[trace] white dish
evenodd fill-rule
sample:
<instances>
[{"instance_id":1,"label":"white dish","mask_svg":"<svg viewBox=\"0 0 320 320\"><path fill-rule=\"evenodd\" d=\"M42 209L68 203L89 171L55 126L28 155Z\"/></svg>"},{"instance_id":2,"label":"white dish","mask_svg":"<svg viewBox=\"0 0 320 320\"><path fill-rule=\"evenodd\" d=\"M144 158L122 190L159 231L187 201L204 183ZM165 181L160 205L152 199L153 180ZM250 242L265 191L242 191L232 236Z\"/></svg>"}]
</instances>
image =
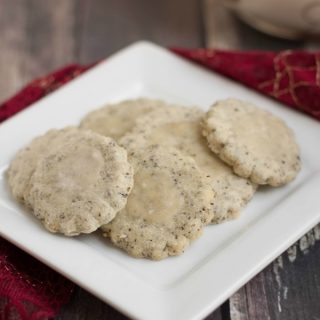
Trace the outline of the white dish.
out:
<instances>
[{"instance_id":1,"label":"white dish","mask_svg":"<svg viewBox=\"0 0 320 320\"><path fill-rule=\"evenodd\" d=\"M123 50L57 91L0 125L0 235L7 239L81 286L133 318L159 320L200 319L208 314L306 232L320 221L319 191L320 187L320 154L316 147L320 138L320 128L319 123L225 78L194 65L155 45L143 42L133 45ZM215 100L232 96L250 101L282 117L295 132L301 148L303 168L296 180L288 186L276 189L262 188L237 220L220 225L207 227L204 236L198 240L181 256L158 262L135 259L108 244L97 235L82 236L70 239L48 233L34 218L13 201L6 186L4 174L9 162L17 151L34 137L52 128L75 124L89 111L107 102L112 102L140 96L155 97L182 104L195 104L206 108Z\"/></svg>"}]
</instances>

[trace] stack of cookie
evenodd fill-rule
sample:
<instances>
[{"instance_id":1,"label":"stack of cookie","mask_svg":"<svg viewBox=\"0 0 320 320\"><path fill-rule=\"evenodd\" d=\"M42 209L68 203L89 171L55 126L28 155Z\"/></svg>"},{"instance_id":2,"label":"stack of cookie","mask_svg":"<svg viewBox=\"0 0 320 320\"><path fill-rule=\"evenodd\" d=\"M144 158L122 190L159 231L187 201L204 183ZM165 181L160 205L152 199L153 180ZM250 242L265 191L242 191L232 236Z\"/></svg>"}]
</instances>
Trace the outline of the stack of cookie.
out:
<instances>
[{"instance_id":1,"label":"stack of cookie","mask_svg":"<svg viewBox=\"0 0 320 320\"><path fill-rule=\"evenodd\" d=\"M69 236L92 232L101 227L104 236L134 257L150 258L157 260L183 253L193 240L200 236L204 227L209 224L216 224L236 217L252 197L259 185L281 186L293 180L300 168L299 150L292 132L282 120L250 104L234 99L219 101L206 113L197 108L172 105L157 100L137 99L103 107L88 114L77 129L72 127L59 130L52 130L43 136L33 140L29 146L19 152L8 170L9 185L15 198L29 208L49 231L62 233Z\"/></svg>"}]
</instances>

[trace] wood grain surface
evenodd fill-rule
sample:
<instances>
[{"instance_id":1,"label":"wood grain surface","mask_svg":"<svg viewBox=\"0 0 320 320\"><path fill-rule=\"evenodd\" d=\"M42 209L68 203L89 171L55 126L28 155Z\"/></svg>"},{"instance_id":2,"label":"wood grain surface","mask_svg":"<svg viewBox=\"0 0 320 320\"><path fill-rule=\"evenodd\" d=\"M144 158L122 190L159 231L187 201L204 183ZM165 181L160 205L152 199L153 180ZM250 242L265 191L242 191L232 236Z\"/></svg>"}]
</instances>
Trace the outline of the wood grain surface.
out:
<instances>
[{"instance_id":1,"label":"wood grain surface","mask_svg":"<svg viewBox=\"0 0 320 320\"><path fill-rule=\"evenodd\" d=\"M301 48L320 49L319 43L311 41L295 42L276 39L253 30L220 5L218 0L168 0L156 1L140 0L136 1L124 0L60 0L50 1L28 0L1 0L0 5L0 100L4 100L32 79L71 62L89 63L105 57L123 47L137 40L146 39L165 46L182 46L191 47L204 46L234 49L251 49L274 50ZM212 320L320 320L320 226L312 230L280 257L236 293L225 303L206 318ZM114 309L93 296L81 288L77 288L70 302L56 320L98 320L103 319L120 320L127 318Z\"/></svg>"}]
</instances>

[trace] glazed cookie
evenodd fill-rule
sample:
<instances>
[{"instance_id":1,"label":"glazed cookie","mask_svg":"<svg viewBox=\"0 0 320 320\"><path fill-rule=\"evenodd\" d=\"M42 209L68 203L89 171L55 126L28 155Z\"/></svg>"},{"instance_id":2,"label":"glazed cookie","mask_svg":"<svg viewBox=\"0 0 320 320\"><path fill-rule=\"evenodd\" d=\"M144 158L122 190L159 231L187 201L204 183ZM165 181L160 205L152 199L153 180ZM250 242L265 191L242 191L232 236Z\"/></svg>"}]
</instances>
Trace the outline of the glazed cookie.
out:
<instances>
[{"instance_id":1,"label":"glazed cookie","mask_svg":"<svg viewBox=\"0 0 320 320\"><path fill-rule=\"evenodd\" d=\"M89 129L100 134L111 137L117 140L125 133L131 130L135 123L136 119L156 108L162 107L165 103L161 101L149 99L138 99L134 100L129 100L115 104L108 105L93 111L86 115L84 119L81 121L80 128Z\"/></svg>"},{"instance_id":2,"label":"glazed cookie","mask_svg":"<svg viewBox=\"0 0 320 320\"><path fill-rule=\"evenodd\" d=\"M142 257L157 260L180 254L189 246L190 242L200 236L203 228L212 218L212 207L213 192L207 180L201 173L192 158L183 155L174 148L155 146L150 146L135 152L129 153L129 158L133 165L135 173L134 180L134 187L128 199L127 206L108 224L102 227L105 236L111 239L113 243L135 257Z\"/></svg>"},{"instance_id":3,"label":"glazed cookie","mask_svg":"<svg viewBox=\"0 0 320 320\"><path fill-rule=\"evenodd\" d=\"M36 138L26 147L19 151L11 163L7 173L8 183L14 197L20 202L29 206L26 202L26 199L30 189L30 179L35 169L39 159L58 146L64 141L66 141L78 131L78 129L73 127L68 127L59 131L54 129L41 136Z\"/></svg>"},{"instance_id":4,"label":"glazed cookie","mask_svg":"<svg viewBox=\"0 0 320 320\"><path fill-rule=\"evenodd\" d=\"M228 99L216 103L211 107L203 121L203 133L207 138L209 145L213 152L218 155L221 159L233 167L234 172L240 176L250 179L254 183L263 185L280 186L286 184L295 178L300 169L300 164L299 147L295 141L293 132L283 121L270 113L260 109L249 103L234 99Z\"/></svg>"},{"instance_id":5,"label":"glazed cookie","mask_svg":"<svg viewBox=\"0 0 320 320\"><path fill-rule=\"evenodd\" d=\"M193 157L202 173L209 179L212 187L215 192L214 213L212 223L219 223L227 219L231 219L237 217L241 210L252 197L256 189L256 185L245 179L234 174L231 168L214 155L208 147L205 139L202 135L200 121L205 114L201 110L194 108L189 109L184 107L171 108L167 109L155 110L140 119L139 120L135 129L123 137L120 141L127 147L133 150L137 149L142 146L155 144L174 147L186 155Z\"/></svg>"},{"instance_id":6,"label":"glazed cookie","mask_svg":"<svg viewBox=\"0 0 320 320\"><path fill-rule=\"evenodd\" d=\"M136 150L148 144L149 135L156 129L160 126L170 123L173 123L185 121L199 121L203 115L203 111L196 107L187 107L176 105L172 105L166 104L161 107L163 108L158 108L141 117L136 120L135 125L131 131L126 133L119 141L121 145L128 149Z\"/></svg>"},{"instance_id":7,"label":"glazed cookie","mask_svg":"<svg viewBox=\"0 0 320 320\"><path fill-rule=\"evenodd\" d=\"M116 144L114 140L86 130L78 130L70 141L46 156L39 161L31 179L31 188L28 199L33 209L35 216L42 221L44 225L49 231L62 233L69 236L92 232L102 225L112 220L115 216L125 205L133 184L133 170L127 159L127 154L125 150Z\"/></svg>"}]
</instances>

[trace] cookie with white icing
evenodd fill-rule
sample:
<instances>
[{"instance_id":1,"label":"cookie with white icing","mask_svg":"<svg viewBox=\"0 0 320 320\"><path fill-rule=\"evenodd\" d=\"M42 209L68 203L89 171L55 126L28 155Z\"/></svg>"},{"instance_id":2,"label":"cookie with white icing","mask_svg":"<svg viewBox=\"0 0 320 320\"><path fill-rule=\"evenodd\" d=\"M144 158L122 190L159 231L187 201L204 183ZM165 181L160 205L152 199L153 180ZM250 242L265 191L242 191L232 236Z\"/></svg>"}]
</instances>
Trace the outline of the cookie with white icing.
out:
<instances>
[{"instance_id":1,"label":"cookie with white icing","mask_svg":"<svg viewBox=\"0 0 320 320\"><path fill-rule=\"evenodd\" d=\"M81 233L91 233L104 224L109 223L125 205L133 184L133 170L127 159L127 152L112 139L97 134L91 131L77 130L70 141L61 145L53 152L48 154L39 160L31 179L31 187L28 197L28 201L33 209L34 215L39 219L49 231L61 233L70 236L77 235Z\"/></svg>"},{"instance_id":2,"label":"cookie with white icing","mask_svg":"<svg viewBox=\"0 0 320 320\"><path fill-rule=\"evenodd\" d=\"M89 113L81 120L80 128L84 129L88 129L105 136L111 137L117 140L127 132L130 131L135 124L136 119L156 108L160 108L164 105L164 101L142 98L139 99L129 100L114 104L110 104Z\"/></svg>"},{"instance_id":3,"label":"cookie with white icing","mask_svg":"<svg viewBox=\"0 0 320 320\"><path fill-rule=\"evenodd\" d=\"M12 161L7 172L8 184L14 197L21 203L29 206L29 204L26 200L30 189L30 180L39 160L40 159L51 151L55 150L60 144L68 141L72 136L73 138L75 132L78 132L78 129L73 127L68 127L61 130L52 129L43 135L36 138L32 141L27 146L20 150Z\"/></svg>"},{"instance_id":4,"label":"cookie with white icing","mask_svg":"<svg viewBox=\"0 0 320 320\"><path fill-rule=\"evenodd\" d=\"M190 242L201 235L203 227L212 220L212 200L214 196L211 186L202 174L192 158L184 155L174 148L155 146L150 146L138 151L129 153L129 158L133 165L135 173L134 178L134 186L125 208L108 224L102 227L103 233L116 245L135 257L146 258L157 260L181 254L189 246Z\"/></svg>"}]
</instances>

